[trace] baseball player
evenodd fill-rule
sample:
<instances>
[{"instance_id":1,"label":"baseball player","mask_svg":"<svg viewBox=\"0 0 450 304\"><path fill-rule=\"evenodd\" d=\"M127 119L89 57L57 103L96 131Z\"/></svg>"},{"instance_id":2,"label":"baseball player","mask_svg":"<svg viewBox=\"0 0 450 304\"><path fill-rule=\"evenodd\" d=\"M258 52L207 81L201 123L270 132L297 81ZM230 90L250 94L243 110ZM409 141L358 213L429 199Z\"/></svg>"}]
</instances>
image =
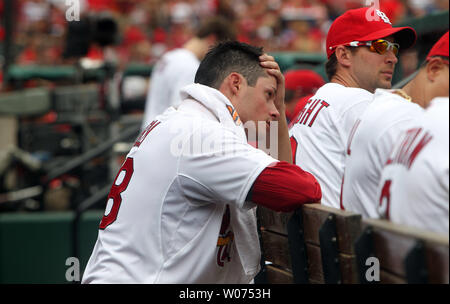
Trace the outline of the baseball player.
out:
<instances>
[{"instance_id":1,"label":"baseball player","mask_svg":"<svg viewBox=\"0 0 450 304\"><path fill-rule=\"evenodd\" d=\"M82 283L249 283L259 271L260 253L254 206L259 205L278 211L290 211L305 203L317 202L321 197L320 186L314 177L293 164L286 119L284 114L284 77L273 57L263 54L261 49L237 42L226 42L214 47L202 61L196 74L195 83L182 88L183 101L178 108L169 108L146 128L129 153L111 189L105 213L100 225L99 235L83 277ZM244 124L261 120L268 128L271 122L278 121L280 161L251 146L247 142Z\"/></svg>"},{"instance_id":2,"label":"baseball player","mask_svg":"<svg viewBox=\"0 0 450 304\"><path fill-rule=\"evenodd\" d=\"M394 222L442 233L448 234L449 224L449 91L449 38L448 34L432 49L428 58L427 69L432 70L428 77L432 77L436 96L447 96L433 99L430 105L421 116L413 121L410 127L399 136L382 172L382 176L378 187L377 198L382 216ZM429 66L433 61L437 61L434 66Z\"/></svg>"},{"instance_id":3,"label":"baseball player","mask_svg":"<svg viewBox=\"0 0 450 304\"><path fill-rule=\"evenodd\" d=\"M378 192L380 207L387 218L396 223L428 230L449 235L449 98L440 97L433 100L422 116L414 121L409 129L402 133L390 156L386 166L383 170Z\"/></svg>"},{"instance_id":4,"label":"baseball player","mask_svg":"<svg viewBox=\"0 0 450 304\"><path fill-rule=\"evenodd\" d=\"M434 97L448 95L448 74L445 74L446 66L442 58L435 57L445 55L445 51L440 50L442 45L446 45L448 58L448 31L435 45L430 52L425 63L420 69L416 77L412 80L401 90L387 90L377 89L373 100L355 124L348 142L347 155L341 197L341 208L361 214L366 218L380 218L377 196L377 190L383 167L388 159L389 155L401 132L410 125L411 121L422 114L423 110ZM437 75L436 71L441 71Z\"/></svg>"},{"instance_id":5,"label":"baseball player","mask_svg":"<svg viewBox=\"0 0 450 304\"><path fill-rule=\"evenodd\" d=\"M407 48L413 45L416 39L416 33L412 28L406 27L394 28L383 12L376 10L376 18L368 18L368 8L361 8L348 11L334 21L329 30L326 43L328 60L326 67L328 77L331 82L324 85L311 97L299 116L299 121L290 129L291 141L295 163L314 175L321 185L323 195L322 204L333 207L339 208L340 196L347 142L352 128L355 122L373 98L373 94L376 88L390 89L394 68L397 62L397 53L400 48Z\"/></svg>"},{"instance_id":6,"label":"baseball player","mask_svg":"<svg viewBox=\"0 0 450 304\"><path fill-rule=\"evenodd\" d=\"M150 123L152 122L157 115L161 114L170 106L177 106L181 103L180 94L180 89L184 86L193 83L195 74L199 65L200 61L205 55L209 48L217 42L227 40L233 40L235 36L233 27L226 21L219 17L213 17L203 23L198 29L194 37L189 40L182 48L175 49L166 53L162 57L155 65L152 74L146 102L142 126L142 131Z\"/></svg>"}]
</instances>

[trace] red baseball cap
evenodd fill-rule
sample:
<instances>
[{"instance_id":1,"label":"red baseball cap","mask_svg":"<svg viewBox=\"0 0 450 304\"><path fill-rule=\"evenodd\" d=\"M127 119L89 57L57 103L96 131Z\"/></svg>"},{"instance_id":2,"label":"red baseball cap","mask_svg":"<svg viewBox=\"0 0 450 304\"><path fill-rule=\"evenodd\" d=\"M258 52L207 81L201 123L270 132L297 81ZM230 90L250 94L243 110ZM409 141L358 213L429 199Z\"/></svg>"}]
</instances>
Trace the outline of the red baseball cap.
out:
<instances>
[{"instance_id":1,"label":"red baseball cap","mask_svg":"<svg viewBox=\"0 0 450 304\"><path fill-rule=\"evenodd\" d=\"M430 51L427 57L427 60L434 56L438 56L449 57L449 31L447 31L447 33L442 36L435 44Z\"/></svg>"},{"instance_id":2,"label":"red baseball cap","mask_svg":"<svg viewBox=\"0 0 450 304\"><path fill-rule=\"evenodd\" d=\"M285 89L295 90L302 87L304 94L310 94L315 89L319 88L325 84L325 82L321 76L315 72L310 70L292 70L285 73Z\"/></svg>"},{"instance_id":3,"label":"red baseball cap","mask_svg":"<svg viewBox=\"0 0 450 304\"><path fill-rule=\"evenodd\" d=\"M134 26L131 26L125 31L124 36L124 41L123 39L124 44L129 45L138 43L147 39L145 35L139 28Z\"/></svg>"},{"instance_id":4,"label":"red baseball cap","mask_svg":"<svg viewBox=\"0 0 450 304\"><path fill-rule=\"evenodd\" d=\"M328 59L333 54L337 46L342 45L347 45L354 41L365 42L383 38L394 35L396 42L400 44L401 49L406 49L414 45L417 39L417 35L414 29L410 27L393 27L388 17L381 11L372 7L365 7L363 8L349 10L334 21L329 30L326 43L327 53Z\"/></svg>"}]
</instances>

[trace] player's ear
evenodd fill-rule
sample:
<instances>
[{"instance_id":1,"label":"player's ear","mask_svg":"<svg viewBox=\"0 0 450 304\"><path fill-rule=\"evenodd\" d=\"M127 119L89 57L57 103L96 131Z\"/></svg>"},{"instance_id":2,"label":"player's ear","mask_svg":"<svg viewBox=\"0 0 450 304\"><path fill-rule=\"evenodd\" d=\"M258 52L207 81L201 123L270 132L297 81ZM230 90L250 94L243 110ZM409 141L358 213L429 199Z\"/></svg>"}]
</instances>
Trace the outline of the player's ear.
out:
<instances>
[{"instance_id":1,"label":"player's ear","mask_svg":"<svg viewBox=\"0 0 450 304\"><path fill-rule=\"evenodd\" d=\"M430 82L433 82L439 77L440 73L446 72L445 71L445 64L442 59L443 58L437 57L435 57L430 59L426 66L427 73L427 77Z\"/></svg>"},{"instance_id":2,"label":"player's ear","mask_svg":"<svg viewBox=\"0 0 450 304\"><path fill-rule=\"evenodd\" d=\"M346 67L350 67L351 65L351 58L352 54L350 49L344 46L338 46L335 52L337 60L342 66Z\"/></svg>"},{"instance_id":3,"label":"player's ear","mask_svg":"<svg viewBox=\"0 0 450 304\"><path fill-rule=\"evenodd\" d=\"M230 90L231 91L233 95L238 95L241 89L242 89L243 81L243 77L239 74L234 72L230 74L229 73L228 79L229 83L228 83Z\"/></svg>"},{"instance_id":4,"label":"player's ear","mask_svg":"<svg viewBox=\"0 0 450 304\"><path fill-rule=\"evenodd\" d=\"M219 91L220 91L231 100L233 96L237 96L241 90L242 86L243 77L239 74L234 72L228 75L224 80L220 86Z\"/></svg>"}]
</instances>

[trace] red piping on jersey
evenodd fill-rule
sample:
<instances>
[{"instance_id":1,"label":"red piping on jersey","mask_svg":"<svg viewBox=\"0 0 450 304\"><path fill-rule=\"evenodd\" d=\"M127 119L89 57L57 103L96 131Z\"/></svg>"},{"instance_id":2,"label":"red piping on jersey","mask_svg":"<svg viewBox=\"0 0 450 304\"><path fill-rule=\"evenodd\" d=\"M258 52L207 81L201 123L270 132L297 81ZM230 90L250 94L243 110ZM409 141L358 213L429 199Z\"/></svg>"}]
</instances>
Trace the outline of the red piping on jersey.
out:
<instances>
[{"instance_id":1,"label":"red piping on jersey","mask_svg":"<svg viewBox=\"0 0 450 304\"><path fill-rule=\"evenodd\" d=\"M341 210L345 210L343 203L343 189L345 174L345 170L344 172L344 176L343 174L341 185L340 200L340 206Z\"/></svg>"},{"instance_id":2,"label":"red piping on jersey","mask_svg":"<svg viewBox=\"0 0 450 304\"><path fill-rule=\"evenodd\" d=\"M298 143L294 136L292 136L290 137L291 151L292 149L293 162L295 165L296 161L296 157L298 145Z\"/></svg>"},{"instance_id":3,"label":"red piping on jersey","mask_svg":"<svg viewBox=\"0 0 450 304\"><path fill-rule=\"evenodd\" d=\"M275 211L289 212L294 210L307 203L315 203L321 200L322 195L320 186L315 177L311 174L303 170L299 167L285 162L279 162L274 166L265 168L255 181L253 185L251 197L254 203L268 208Z\"/></svg>"}]
</instances>

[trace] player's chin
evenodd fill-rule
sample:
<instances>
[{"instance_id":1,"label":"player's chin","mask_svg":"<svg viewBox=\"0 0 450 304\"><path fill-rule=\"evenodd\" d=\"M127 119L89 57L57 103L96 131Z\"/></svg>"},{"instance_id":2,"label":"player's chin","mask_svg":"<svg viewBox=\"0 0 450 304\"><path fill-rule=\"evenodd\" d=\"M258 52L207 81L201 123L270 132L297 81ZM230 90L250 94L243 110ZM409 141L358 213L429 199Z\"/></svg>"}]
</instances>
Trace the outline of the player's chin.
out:
<instances>
[{"instance_id":1,"label":"player's chin","mask_svg":"<svg viewBox=\"0 0 450 304\"><path fill-rule=\"evenodd\" d=\"M392 86L393 75L388 73L382 73L381 77L380 78L380 87L387 88L385 89L390 89Z\"/></svg>"},{"instance_id":2,"label":"player's chin","mask_svg":"<svg viewBox=\"0 0 450 304\"><path fill-rule=\"evenodd\" d=\"M385 78L379 81L378 88L387 89L391 89L392 87L392 78Z\"/></svg>"}]
</instances>

